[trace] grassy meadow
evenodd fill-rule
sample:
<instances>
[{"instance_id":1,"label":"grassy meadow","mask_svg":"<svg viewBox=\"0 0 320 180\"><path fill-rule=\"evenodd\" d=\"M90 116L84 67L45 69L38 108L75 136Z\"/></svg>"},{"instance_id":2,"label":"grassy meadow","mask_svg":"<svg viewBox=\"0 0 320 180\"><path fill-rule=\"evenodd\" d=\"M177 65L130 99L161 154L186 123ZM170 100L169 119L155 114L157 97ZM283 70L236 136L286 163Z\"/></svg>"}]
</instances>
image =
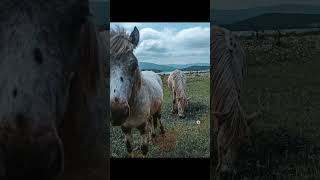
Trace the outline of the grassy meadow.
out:
<instances>
[{"instance_id":1,"label":"grassy meadow","mask_svg":"<svg viewBox=\"0 0 320 180\"><path fill-rule=\"evenodd\" d=\"M162 119L166 132L165 136L157 136L149 146L149 151L147 157L154 158L208 158L210 153L209 148L209 142L210 134L209 130L210 126L209 109L210 82L209 73L203 74L193 74L187 75L187 96L191 97L189 106L186 112L186 117L181 120L178 116L171 113L172 103L172 97L166 83L168 75L161 76L163 81L164 97L164 101L162 109ZM124 135L122 132L120 127L111 127L111 147L112 157L119 158L127 157L127 152L124 140ZM135 128L133 131L134 143L134 147L140 146L140 133ZM139 157L140 152L136 152L136 156ZM196 123L200 120L200 124Z\"/></svg>"}]
</instances>

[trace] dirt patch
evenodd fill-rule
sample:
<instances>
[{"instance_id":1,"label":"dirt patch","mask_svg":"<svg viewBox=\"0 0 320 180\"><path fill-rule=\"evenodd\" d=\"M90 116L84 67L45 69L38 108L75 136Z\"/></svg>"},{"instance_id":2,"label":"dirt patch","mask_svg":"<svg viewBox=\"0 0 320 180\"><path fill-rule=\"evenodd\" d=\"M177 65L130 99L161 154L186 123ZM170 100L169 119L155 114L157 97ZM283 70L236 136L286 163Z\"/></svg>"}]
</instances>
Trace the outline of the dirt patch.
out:
<instances>
[{"instance_id":1,"label":"dirt patch","mask_svg":"<svg viewBox=\"0 0 320 180\"><path fill-rule=\"evenodd\" d=\"M171 151L175 149L176 147L177 133L174 129L170 129L166 131L165 134L161 135L157 135L157 136L153 138L152 143L157 146L163 151Z\"/></svg>"}]
</instances>

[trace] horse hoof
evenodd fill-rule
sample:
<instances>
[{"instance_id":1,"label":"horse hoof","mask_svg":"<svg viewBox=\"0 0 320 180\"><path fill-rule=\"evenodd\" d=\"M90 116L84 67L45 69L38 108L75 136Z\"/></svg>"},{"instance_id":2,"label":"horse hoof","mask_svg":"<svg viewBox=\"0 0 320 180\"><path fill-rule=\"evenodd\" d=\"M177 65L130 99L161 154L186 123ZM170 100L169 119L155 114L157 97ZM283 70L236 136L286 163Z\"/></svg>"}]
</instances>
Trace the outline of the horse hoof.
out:
<instances>
[{"instance_id":1,"label":"horse hoof","mask_svg":"<svg viewBox=\"0 0 320 180\"><path fill-rule=\"evenodd\" d=\"M132 150L135 151L139 151L140 148L138 147L136 147Z\"/></svg>"},{"instance_id":2,"label":"horse hoof","mask_svg":"<svg viewBox=\"0 0 320 180\"><path fill-rule=\"evenodd\" d=\"M134 156L132 152L130 153L128 153L128 157L130 158L134 158Z\"/></svg>"}]
</instances>

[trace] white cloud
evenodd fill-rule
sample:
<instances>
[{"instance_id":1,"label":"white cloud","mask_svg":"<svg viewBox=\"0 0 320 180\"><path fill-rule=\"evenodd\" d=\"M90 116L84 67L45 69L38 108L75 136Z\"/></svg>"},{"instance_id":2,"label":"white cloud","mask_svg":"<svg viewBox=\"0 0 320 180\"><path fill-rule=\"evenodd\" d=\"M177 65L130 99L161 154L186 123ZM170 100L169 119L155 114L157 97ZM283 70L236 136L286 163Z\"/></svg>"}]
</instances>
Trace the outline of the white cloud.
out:
<instances>
[{"instance_id":1,"label":"white cloud","mask_svg":"<svg viewBox=\"0 0 320 180\"><path fill-rule=\"evenodd\" d=\"M140 43L135 51L135 53L139 61L156 63L163 64L171 64L204 63L209 63L210 53L210 27L193 27L191 28L183 29L179 31L173 28L169 29L157 30L150 28L144 28L140 29Z\"/></svg>"}]
</instances>

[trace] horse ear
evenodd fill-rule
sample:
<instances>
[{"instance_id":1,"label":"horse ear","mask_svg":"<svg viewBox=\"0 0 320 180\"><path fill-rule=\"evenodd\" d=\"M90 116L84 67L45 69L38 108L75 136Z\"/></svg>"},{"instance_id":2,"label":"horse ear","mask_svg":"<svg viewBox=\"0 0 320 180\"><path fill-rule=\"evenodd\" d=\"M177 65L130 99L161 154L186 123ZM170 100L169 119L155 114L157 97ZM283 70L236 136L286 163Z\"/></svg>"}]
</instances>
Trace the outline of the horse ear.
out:
<instances>
[{"instance_id":1,"label":"horse ear","mask_svg":"<svg viewBox=\"0 0 320 180\"><path fill-rule=\"evenodd\" d=\"M248 116L247 117L247 123L249 127L261 114L261 112L255 112L253 113Z\"/></svg>"},{"instance_id":2,"label":"horse ear","mask_svg":"<svg viewBox=\"0 0 320 180\"><path fill-rule=\"evenodd\" d=\"M137 27L134 27L134 29L130 36L130 40L132 44L136 47L138 45L140 36L139 33L139 29L138 31Z\"/></svg>"}]
</instances>

